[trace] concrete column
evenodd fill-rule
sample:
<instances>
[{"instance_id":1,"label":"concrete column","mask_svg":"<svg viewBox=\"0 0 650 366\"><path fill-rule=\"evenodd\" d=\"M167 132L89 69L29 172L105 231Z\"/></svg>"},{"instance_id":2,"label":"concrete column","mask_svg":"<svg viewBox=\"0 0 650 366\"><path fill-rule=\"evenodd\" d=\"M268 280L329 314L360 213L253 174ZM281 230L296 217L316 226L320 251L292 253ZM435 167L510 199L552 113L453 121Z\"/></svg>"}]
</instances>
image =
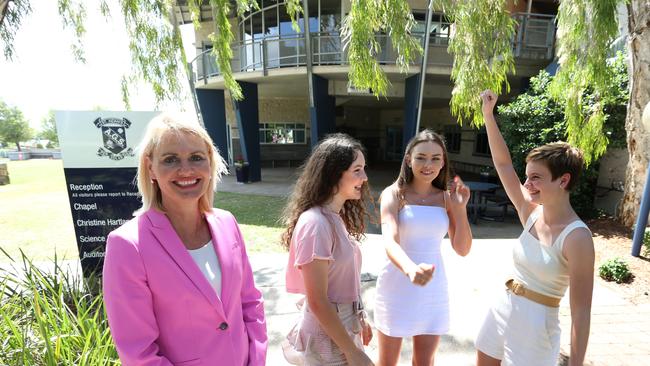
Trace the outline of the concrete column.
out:
<instances>
[{"instance_id":1,"label":"concrete column","mask_svg":"<svg viewBox=\"0 0 650 366\"><path fill-rule=\"evenodd\" d=\"M239 81L242 91L244 99L240 101L233 101L239 132L241 150L243 157L249 164L249 182L256 182L261 180L261 165L259 135L259 122L258 91L257 84Z\"/></svg>"},{"instance_id":2,"label":"concrete column","mask_svg":"<svg viewBox=\"0 0 650 366\"><path fill-rule=\"evenodd\" d=\"M314 105L310 107L311 130L310 131L311 143L312 149L325 135L335 132L335 97L328 95L328 80L317 75L312 75L313 88L312 89L312 94Z\"/></svg>"},{"instance_id":3,"label":"concrete column","mask_svg":"<svg viewBox=\"0 0 650 366\"><path fill-rule=\"evenodd\" d=\"M409 77L405 81L405 88L404 119L403 145L405 149L408 142L417 132L418 97L420 73Z\"/></svg>"},{"instance_id":4,"label":"concrete column","mask_svg":"<svg viewBox=\"0 0 650 366\"><path fill-rule=\"evenodd\" d=\"M204 125L208 133L218 148L219 152L224 159L228 162L228 152L227 131L226 114L224 94L224 90L212 89L196 89L196 94Z\"/></svg>"}]
</instances>

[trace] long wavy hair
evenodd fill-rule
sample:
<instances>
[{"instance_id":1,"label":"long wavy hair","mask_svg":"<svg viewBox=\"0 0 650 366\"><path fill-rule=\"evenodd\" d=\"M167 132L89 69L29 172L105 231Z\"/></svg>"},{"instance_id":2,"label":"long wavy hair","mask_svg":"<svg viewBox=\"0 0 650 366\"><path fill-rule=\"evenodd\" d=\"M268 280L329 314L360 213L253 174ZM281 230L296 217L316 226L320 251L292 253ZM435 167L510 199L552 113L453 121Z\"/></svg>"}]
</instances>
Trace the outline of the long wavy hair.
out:
<instances>
[{"instance_id":1,"label":"long wavy hair","mask_svg":"<svg viewBox=\"0 0 650 366\"><path fill-rule=\"evenodd\" d=\"M399 175L396 181L400 201L404 201L404 192L407 186L413 181L414 177L411 167L408 166L407 161L411 155L414 148L419 144L425 142L432 142L437 144L443 149L443 166L438 175L431 183L431 185L446 192L450 176L450 169L447 149L443 137L437 133L429 129L425 129L413 137L407 144L401 166Z\"/></svg>"},{"instance_id":2,"label":"long wavy hair","mask_svg":"<svg viewBox=\"0 0 650 366\"><path fill-rule=\"evenodd\" d=\"M338 133L329 135L316 146L304 164L300 167L300 175L283 213L282 220L287 229L282 235L281 242L284 248L288 250L295 227L301 214L312 207L325 205L337 192L338 184L343 174L354 162L359 152L365 155L365 149L360 142L345 134ZM363 239L365 228L365 218L368 214L365 202L371 197L367 180L363 185L361 191L361 200L347 200L340 213L349 234L358 240Z\"/></svg>"}]
</instances>

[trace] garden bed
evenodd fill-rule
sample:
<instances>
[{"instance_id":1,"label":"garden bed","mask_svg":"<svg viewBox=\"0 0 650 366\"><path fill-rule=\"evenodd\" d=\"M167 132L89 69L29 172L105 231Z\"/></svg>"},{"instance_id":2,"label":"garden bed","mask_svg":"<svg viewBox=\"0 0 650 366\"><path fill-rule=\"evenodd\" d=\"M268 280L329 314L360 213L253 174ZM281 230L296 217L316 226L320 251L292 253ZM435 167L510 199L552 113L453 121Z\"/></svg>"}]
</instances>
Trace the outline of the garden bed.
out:
<instances>
[{"instance_id":1,"label":"garden bed","mask_svg":"<svg viewBox=\"0 0 650 366\"><path fill-rule=\"evenodd\" d=\"M596 257L595 270L597 280L607 287L621 294L621 296L635 304L646 303L650 303L650 258L643 257L635 257L631 256L632 239L632 231L614 220L610 218L602 218L592 220L587 223L593 233ZM603 262L616 257L621 257L627 264L634 277L631 282L620 284L605 281L598 277L598 268ZM642 247L641 254L644 252Z\"/></svg>"}]
</instances>

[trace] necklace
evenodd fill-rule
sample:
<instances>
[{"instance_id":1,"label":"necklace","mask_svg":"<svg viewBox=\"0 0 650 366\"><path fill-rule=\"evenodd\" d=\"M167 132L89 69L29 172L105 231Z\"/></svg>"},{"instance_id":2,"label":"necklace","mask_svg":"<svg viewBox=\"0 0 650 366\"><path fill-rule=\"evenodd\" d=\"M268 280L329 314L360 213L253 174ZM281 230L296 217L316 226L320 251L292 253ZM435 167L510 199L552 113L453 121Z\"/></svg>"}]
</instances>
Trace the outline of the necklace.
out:
<instances>
[{"instance_id":1,"label":"necklace","mask_svg":"<svg viewBox=\"0 0 650 366\"><path fill-rule=\"evenodd\" d=\"M416 196L414 197L416 201L416 202L421 204L425 203L431 199L431 198L430 194L426 194L424 198L421 198ZM415 191L414 194L416 194Z\"/></svg>"}]
</instances>

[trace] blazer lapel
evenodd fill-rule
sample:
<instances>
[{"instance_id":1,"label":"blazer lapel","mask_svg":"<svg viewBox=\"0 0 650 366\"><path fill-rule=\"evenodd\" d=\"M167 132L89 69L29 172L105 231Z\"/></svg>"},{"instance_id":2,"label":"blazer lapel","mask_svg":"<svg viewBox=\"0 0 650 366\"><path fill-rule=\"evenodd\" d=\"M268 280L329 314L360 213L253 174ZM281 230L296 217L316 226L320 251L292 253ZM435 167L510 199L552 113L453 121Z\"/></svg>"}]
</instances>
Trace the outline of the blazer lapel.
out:
<instances>
[{"instance_id":1,"label":"blazer lapel","mask_svg":"<svg viewBox=\"0 0 650 366\"><path fill-rule=\"evenodd\" d=\"M227 232L229 229L226 224L223 222L212 213L206 213L206 219L210 228L213 245L217 254L221 270L221 290L220 299L224 306L226 305L231 294L230 284L232 283L231 278L233 271L233 263L232 256L239 253L233 253L233 247L234 243L227 241L223 234L220 235L220 231Z\"/></svg>"},{"instance_id":2,"label":"blazer lapel","mask_svg":"<svg viewBox=\"0 0 650 366\"><path fill-rule=\"evenodd\" d=\"M172 226L168 218L162 213L151 209L146 214L152 224L152 233L164 249L172 259L209 302L225 320L222 304L214 290L194 261Z\"/></svg>"}]
</instances>

